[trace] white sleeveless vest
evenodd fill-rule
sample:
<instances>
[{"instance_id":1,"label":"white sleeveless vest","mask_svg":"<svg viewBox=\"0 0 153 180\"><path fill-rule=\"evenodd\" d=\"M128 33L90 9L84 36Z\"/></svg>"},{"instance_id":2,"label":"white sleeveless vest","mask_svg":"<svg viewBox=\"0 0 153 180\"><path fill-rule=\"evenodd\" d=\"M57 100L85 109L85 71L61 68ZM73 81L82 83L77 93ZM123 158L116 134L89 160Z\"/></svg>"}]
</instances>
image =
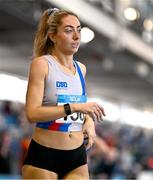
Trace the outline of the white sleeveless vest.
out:
<instances>
[{"instance_id":1,"label":"white sleeveless vest","mask_svg":"<svg viewBox=\"0 0 153 180\"><path fill-rule=\"evenodd\" d=\"M46 55L44 56L48 63L48 76L45 81L45 84L44 93L42 105L45 106L51 106L60 105L68 103L83 103L87 101L87 99L85 89L85 82L80 68L77 62L75 61L74 60L74 65L76 69L76 71L75 75L72 75L66 74L62 68L61 68L59 63L55 60L53 58L51 55ZM66 131L64 132L71 131L81 131L82 129L82 125L84 121L84 114L78 112L57 120L53 120L46 122L40 122L36 124L37 127L56 131Z\"/></svg>"}]
</instances>

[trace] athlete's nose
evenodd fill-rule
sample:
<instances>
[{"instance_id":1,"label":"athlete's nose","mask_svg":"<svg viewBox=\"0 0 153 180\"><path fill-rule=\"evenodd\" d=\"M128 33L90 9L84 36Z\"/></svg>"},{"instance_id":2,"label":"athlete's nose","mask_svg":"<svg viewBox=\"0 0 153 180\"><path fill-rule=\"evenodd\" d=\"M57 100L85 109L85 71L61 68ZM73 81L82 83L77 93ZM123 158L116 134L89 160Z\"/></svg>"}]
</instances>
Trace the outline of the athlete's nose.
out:
<instances>
[{"instance_id":1,"label":"athlete's nose","mask_svg":"<svg viewBox=\"0 0 153 180\"><path fill-rule=\"evenodd\" d=\"M80 33L76 31L74 31L73 35L73 39L76 40L78 40L80 37Z\"/></svg>"}]
</instances>

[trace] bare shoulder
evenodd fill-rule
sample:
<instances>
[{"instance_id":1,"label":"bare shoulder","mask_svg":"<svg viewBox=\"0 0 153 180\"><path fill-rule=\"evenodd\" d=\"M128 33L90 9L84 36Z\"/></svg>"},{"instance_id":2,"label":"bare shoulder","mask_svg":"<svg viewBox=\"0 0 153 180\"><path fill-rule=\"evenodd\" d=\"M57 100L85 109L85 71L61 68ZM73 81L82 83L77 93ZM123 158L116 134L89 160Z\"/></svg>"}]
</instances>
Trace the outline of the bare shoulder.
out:
<instances>
[{"instance_id":1,"label":"bare shoulder","mask_svg":"<svg viewBox=\"0 0 153 180\"><path fill-rule=\"evenodd\" d=\"M47 65L47 61L46 61L45 57L41 56L40 57L34 58L31 63L32 66L40 66L40 68L46 66Z\"/></svg>"},{"instance_id":2,"label":"bare shoulder","mask_svg":"<svg viewBox=\"0 0 153 180\"><path fill-rule=\"evenodd\" d=\"M48 65L46 60L45 57L41 56L41 57L34 58L31 63L30 65L29 72L29 79L30 81L28 82L36 82L36 81L45 79L45 78L48 74Z\"/></svg>"},{"instance_id":3,"label":"bare shoulder","mask_svg":"<svg viewBox=\"0 0 153 180\"><path fill-rule=\"evenodd\" d=\"M79 65L81 69L84 76L86 75L86 66L82 63L77 61L77 62Z\"/></svg>"},{"instance_id":4,"label":"bare shoulder","mask_svg":"<svg viewBox=\"0 0 153 180\"><path fill-rule=\"evenodd\" d=\"M35 71L37 71L37 73L41 72L45 72L43 73L47 72L48 67L47 62L45 58L46 57L41 56L41 57L34 58L31 63L31 67L30 70Z\"/></svg>"}]
</instances>

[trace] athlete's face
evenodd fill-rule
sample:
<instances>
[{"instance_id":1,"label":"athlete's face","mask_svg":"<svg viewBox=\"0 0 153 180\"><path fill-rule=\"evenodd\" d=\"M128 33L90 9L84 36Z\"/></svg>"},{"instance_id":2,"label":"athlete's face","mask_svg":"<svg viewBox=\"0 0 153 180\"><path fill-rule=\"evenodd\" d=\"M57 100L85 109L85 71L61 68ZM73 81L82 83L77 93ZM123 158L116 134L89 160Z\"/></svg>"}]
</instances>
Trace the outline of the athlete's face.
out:
<instances>
[{"instance_id":1,"label":"athlete's face","mask_svg":"<svg viewBox=\"0 0 153 180\"><path fill-rule=\"evenodd\" d=\"M55 49L57 49L63 53L67 55L72 55L77 52L78 49L80 45L81 31L81 26L79 21L76 17L72 15L68 15L68 16L63 18L62 21L61 25L58 28L57 34L55 35L54 36L55 45Z\"/></svg>"}]
</instances>

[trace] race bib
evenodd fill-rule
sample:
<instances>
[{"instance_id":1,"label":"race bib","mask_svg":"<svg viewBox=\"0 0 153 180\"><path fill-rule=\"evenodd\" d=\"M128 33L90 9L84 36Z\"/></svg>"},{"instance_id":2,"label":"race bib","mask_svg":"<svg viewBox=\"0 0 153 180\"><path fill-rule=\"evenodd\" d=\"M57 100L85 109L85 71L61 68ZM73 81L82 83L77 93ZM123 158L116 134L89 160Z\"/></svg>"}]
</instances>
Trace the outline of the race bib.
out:
<instances>
[{"instance_id":1,"label":"race bib","mask_svg":"<svg viewBox=\"0 0 153 180\"><path fill-rule=\"evenodd\" d=\"M83 103L87 101L87 97L84 95L58 95L58 105L62 105L67 103L71 104L72 103ZM60 123L78 123L83 124L84 120L84 114L79 112L75 113L74 113L63 118L61 118L55 121L55 122Z\"/></svg>"}]
</instances>

